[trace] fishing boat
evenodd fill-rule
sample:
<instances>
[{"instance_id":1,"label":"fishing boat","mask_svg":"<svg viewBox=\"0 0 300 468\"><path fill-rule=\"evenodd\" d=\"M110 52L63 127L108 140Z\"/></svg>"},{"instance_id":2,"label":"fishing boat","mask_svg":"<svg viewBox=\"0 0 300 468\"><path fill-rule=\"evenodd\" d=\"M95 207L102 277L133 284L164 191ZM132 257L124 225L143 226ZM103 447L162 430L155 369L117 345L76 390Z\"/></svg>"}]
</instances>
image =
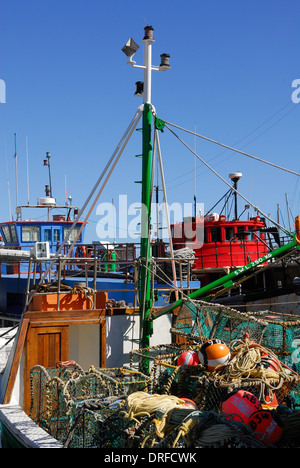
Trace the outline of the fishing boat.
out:
<instances>
[{"instance_id":1,"label":"fishing boat","mask_svg":"<svg viewBox=\"0 0 300 468\"><path fill-rule=\"evenodd\" d=\"M142 203L148 209L142 211L142 231L140 253L136 272L137 306L117 307L109 302L108 291L100 291L97 286L98 258L77 258L59 249L53 256L30 257L25 292L25 305L14 339L10 335L3 348L6 358L1 374L0 391L1 440L4 447L64 448L71 447L121 449L154 448L164 449L213 446L253 447L299 446L296 429L300 423L296 407L299 400L297 359L292 359L297 351L297 331L300 325L297 317L270 316L268 311L254 316L211 302L219 291L230 291L262 265L298 254L300 246L300 216L295 219L295 229L287 243L235 269L212 282L192 291L177 284L176 263L171 236L169 261L173 273L171 291L164 306L155 299L159 294L152 279L162 269L151 255L150 226L153 163L152 150L157 148L160 167L159 133L166 123L158 118L151 102L151 70L165 71L170 68L168 55L163 53L160 67L152 67L151 52L154 41L152 27L146 26L144 39L144 65L139 67L133 59L138 46L131 38L123 48L131 66L144 69L144 86L139 91L144 98L125 134L93 190L92 195L104 177L112 171L140 118L143 122L143 138ZM91 282L69 285L65 280L65 274L78 266L84 262L84 271L92 271ZM232 396L249 402L249 412L236 421L237 406L232 405ZM151 141L152 120L154 120L154 145ZM275 344L274 336L279 336L280 345ZM0 338L6 340L4 330ZM126 350L127 340L131 347ZM125 322L127 334L123 333Z\"/></svg>"},{"instance_id":2,"label":"fishing boat","mask_svg":"<svg viewBox=\"0 0 300 468\"><path fill-rule=\"evenodd\" d=\"M185 219L181 222L171 225L172 240L175 251L188 246L193 250L195 257L191 274L194 279L198 278L203 286L248 263L256 260L289 241L290 237L276 225L267 226L266 219L258 214L247 219L242 218L243 213L249 209L251 205L246 205L243 211L239 214L237 189L238 182L242 177L242 173L237 172L228 174L234 185L225 194L204 216L194 216ZM298 257L289 256L286 261L268 262L260 265L255 274L241 283L238 288L226 292L216 298L217 302L233 306L244 311L253 311L265 307L275 312L299 314L299 261ZM203 233L202 242L196 242L196 235L201 229ZM222 201L222 206L220 212L213 212Z\"/></svg>"}]
</instances>

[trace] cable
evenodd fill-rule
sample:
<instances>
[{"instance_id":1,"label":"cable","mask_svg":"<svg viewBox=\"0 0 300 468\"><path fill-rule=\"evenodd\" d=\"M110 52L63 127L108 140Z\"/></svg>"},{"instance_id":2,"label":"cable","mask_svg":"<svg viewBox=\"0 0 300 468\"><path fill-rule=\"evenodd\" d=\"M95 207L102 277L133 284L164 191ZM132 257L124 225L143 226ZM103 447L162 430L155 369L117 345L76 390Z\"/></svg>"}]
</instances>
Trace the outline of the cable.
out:
<instances>
[{"instance_id":1,"label":"cable","mask_svg":"<svg viewBox=\"0 0 300 468\"><path fill-rule=\"evenodd\" d=\"M212 143L216 144L220 146L238 153L248 157L272 166L278 169L291 173L295 175L300 176L300 173L291 170L275 164L267 161L263 159L237 149L224 144L217 141L196 133L177 125L169 122L165 120L163 120L169 130L171 129L167 126L167 124L186 132L193 135L201 138Z\"/></svg>"},{"instance_id":2,"label":"cable","mask_svg":"<svg viewBox=\"0 0 300 468\"><path fill-rule=\"evenodd\" d=\"M166 121L164 121L165 123L166 128L182 143L207 167L228 186L234 191L249 204L254 208L254 210L258 212L281 230L287 235L292 236L290 235L292 234L279 224L273 220L263 212L245 197L240 193L233 187L221 176L207 163L193 150L168 126ZM180 127L175 126L179 129ZM191 134L192 132L187 131Z\"/></svg>"}]
</instances>

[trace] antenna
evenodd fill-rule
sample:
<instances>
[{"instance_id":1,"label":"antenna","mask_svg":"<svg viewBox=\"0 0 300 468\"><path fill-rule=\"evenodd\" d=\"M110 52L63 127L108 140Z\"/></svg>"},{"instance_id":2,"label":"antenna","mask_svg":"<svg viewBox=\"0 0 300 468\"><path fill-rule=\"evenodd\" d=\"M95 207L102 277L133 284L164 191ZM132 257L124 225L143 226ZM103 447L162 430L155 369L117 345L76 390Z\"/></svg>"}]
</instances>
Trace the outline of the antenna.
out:
<instances>
[{"instance_id":1,"label":"antenna","mask_svg":"<svg viewBox=\"0 0 300 468\"><path fill-rule=\"evenodd\" d=\"M11 221L13 220L11 208L11 199L10 184L8 168L7 152L6 141L5 136L4 138L5 153L6 167L7 180L8 192L9 212L9 220Z\"/></svg>"},{"instance_id":2,"label":"antenna","mask_svg":"<svg viewBox=\"0 0 300 468\"><path fill-rule=\"evenodd\" d=\"M17 146L16 133L14 133L15 147L15 152L14 156L15 160L15 165L16 183L16 207L18 207L18 175L17 158Z\"/></svg>"},{"instance_id":3,"label":"antenna","mask_svg":"<svg viewBox=\"0 0 300 468\"><path fill-rule=\"evenodd\" d=\"M28 205L30 204L29 189L29 169L28 152L28 138L26 135L26 152L27 168L27 189L28 201Z\"/></svg>"},{"instance_id":4,"label":"antenna","mask_svg":"<svg viewBox=\"0 0 300 468\"><path fill-rule=\"evenodd\" d=\"M49 194L52 199L52 188L51 177L50 160L51 157L49 152L46 152L46 158L48 159L44 159L44 166L48 166L49 172Z\"/></svg>"},{"instance_id":5,"label":"antenna","mask_svg":"<svg viewBox=\"0 0 300 468\"><path fill-rule=\"evenodd\" d=\"M65 173L65 204L67 207L68 203L68 199L67 186L67 176Z\"/></svg>"},{"instance_id":6,"label":"antenna","mask_svg":"<svg viewBox=\"0 0 300 468\"><path fill-rule=\"evenodd\" d=\"M235 220L239 219L238 218L237 209L237 185L239 180L242 176L242 173L240 172L235 172L229 174L230 179L233 181L234 185L233 184L235 202Z\"/></svg>"},{"instance_id":7,"label":"antenna","mask_svg":"<svg viewBox=\"0 0 300 468\"><path fill-rule=\"evenodd\" d=\"M196 205L197 207L196 198L196 156L194 156L194 213L195 219L197 215L196 210L197 210ZM195 126L195 130L194 145L194 149L196 155L196 123Z\"/></svg>"}]
</instances>

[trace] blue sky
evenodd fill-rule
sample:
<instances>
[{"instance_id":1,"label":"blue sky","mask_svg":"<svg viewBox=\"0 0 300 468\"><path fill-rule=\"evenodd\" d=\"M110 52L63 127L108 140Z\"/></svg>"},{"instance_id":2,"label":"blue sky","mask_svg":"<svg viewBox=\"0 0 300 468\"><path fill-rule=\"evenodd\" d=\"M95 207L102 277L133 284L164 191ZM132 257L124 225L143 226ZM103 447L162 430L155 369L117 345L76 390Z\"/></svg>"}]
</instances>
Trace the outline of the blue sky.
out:
<instances>
[{"instance_id":1,"label":"blue sky","mask_svg":"<svg viewBox=\"0 0 300 468\"><path fill-rule=\"evenodd\" d=\"M141 102L134 94L136 81L143 80L142 72L129 66L121 49L130 36L141 46L134 59L142 64L142 42L145 25L154 26L153 65L160 65L160 53L170 53L171 70L164 73L153 73L152 101L159 117L213 139L294 171L300 172L300 105L292 101L292 83L300 77L299 56L300 0L205 1L148 1L56 0L0 0L0 78L6 83L6 103L0 103L0 181L1 191L0 218L2 222L9 219L8 180L13 212L16 202L14 144L14 132L17 136L19 203L27 204L27 179L26 136L28 140L29 181L30 203L35 203L37 198L44 195L44 187L48 182L48 175L42 163L47 151L51 154L53 193L59 203L65 203L65 179L74 204L82 206ZM223 149L213 144L180 132L180 136L191 146L227 181L230 172L241 171L243 175L239 188L244 195L275 220L279 203L282 216L281 223L288 227L286 196L293 217L300 214L300 191L299 177ZM169 203L192 203L194 194L194 156L166 130L160 138ZM141 178L141 160L134 155L141 153L141 134L135 131L99 201L118 204L118 195L127 194L129 204L140 201L140 185L133 182ZM197 200L208 211L229 188L197 160L196 171ZM95 210L90 217L86 240L97 240L96 228L100 219ZM245 203L242 199L239 203L241 212Z\"/></svg>"}]
</instances>

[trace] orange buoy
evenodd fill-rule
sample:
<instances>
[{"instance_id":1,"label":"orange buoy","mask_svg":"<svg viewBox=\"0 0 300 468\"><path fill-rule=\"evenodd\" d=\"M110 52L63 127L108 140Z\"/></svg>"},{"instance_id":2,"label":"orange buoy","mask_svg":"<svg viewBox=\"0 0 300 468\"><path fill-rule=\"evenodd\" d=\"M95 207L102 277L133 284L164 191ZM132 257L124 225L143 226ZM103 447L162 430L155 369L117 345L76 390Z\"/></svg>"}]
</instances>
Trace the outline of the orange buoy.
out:
<instances>
[{"instance_id":1,"label":"orange buoy","mask_svg":"<svg viewBox=\"0 0 300 468\"><path fill-rule=\"evenodd\" d=\"M271 392L270 395L266 395L264 396L265 404L266 405L262 404L263 408L268 407L265 409L269 408L273 409L278 407L278 401L275 392Z\"/></svg>"},{"instance_id":2,"label":"orange buoy","mask_svg":"<svg viewBox=\"0 0 300 468\"><path fill-rule=\"evenodd\" d=\"M218 339L212 339L203 344L200 349L199 353L199 357L200 363L204 365L209 370L214 370L217 366L226 364L231 358L231 354L229 349L224 342Z\"/></svg>"},{"instance_id":3,"label":"orange buoy","mask_svg":"<svg viewBox=\"0 0 300 468\"><path fill-rule=\"evenodd\" d=\"M181 398L181 397L179 398L185 402L184 407L185 405L185 407L193 409L198 410L198 408L195 402L190 399L186 398Z\"/></svg>"},{"instance_id":4,"label":"orange buoy","mask_svg":"<svg viewBox=\"0 0 300 468\"><path fill-rule=\"evenodd\" d=\"M280 420L277 415L272 414L271 411L262 409L257 411L252 414L249 421L249 425L252 429L254 433L254 437L262 442L266 446L272 445L277 443L280 439L283 433L283 429L282 424Z\"/></svg>"},{"instance_id":5,"label":"orange buoy","mask_svg":"<svg viewBox=\"0 0 300 468\"><path fill-rule=\"evenodd\" d=\"M180 365L198 365L199 363L199 357L197 352L190 350L183 352L179 357L177 361L177 364Z\"/></svg>"},{"instance_id":6,"label":"orange buoy","mask_svg":"<svg viewBox=\"0 0 300 468\"><path fill-rule=\"evenodd\" d=\"M241 421L248 425L249 420L253 413L257 411L262 409L262 405L258 399L255 395L249 392L242 390L238 390L229 394L222 404L222 411L229 417L225 419L232 419L236 421Z\"/></svg>"}]
</instances>

